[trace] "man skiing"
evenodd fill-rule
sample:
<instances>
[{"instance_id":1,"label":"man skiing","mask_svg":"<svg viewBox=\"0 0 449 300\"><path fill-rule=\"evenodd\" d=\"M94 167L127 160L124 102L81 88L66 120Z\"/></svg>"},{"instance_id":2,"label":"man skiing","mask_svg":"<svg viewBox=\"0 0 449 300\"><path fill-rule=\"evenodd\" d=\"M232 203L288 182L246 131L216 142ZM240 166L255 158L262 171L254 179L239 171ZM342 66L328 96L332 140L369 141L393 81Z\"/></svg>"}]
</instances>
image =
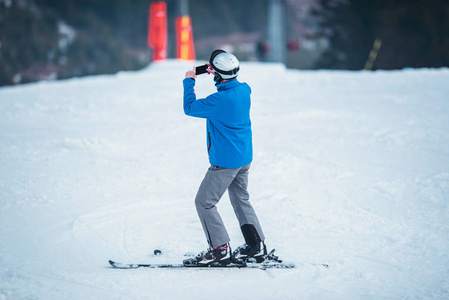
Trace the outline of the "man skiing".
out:
<instances>
[{"instance_id":1,"label":"man skiing","mask_svg":"<svg viewBox=\"0 0 449 300\"><path fill-rule=\"evenodd\" d=\"M210 166L199 188L195 201L195 205L210 248L202 252L195 257L184 260L185 265L229 265L233 258L245 261L254 259L258 262L262 261L267 253L264 242L265 238L255 212L249 200L249 194L247 190L248 180L248 173L253 156L251 123L250 119L251 89L246 83L241 83L236 79L240 69L238 60L234 55L221 50L214 50L207 66L207 73L214 75L217 91L203 99L197 99L194 90L196 75L195 68L187 72L183 81L184 93L183 102L185 115L207 119L207 144ZM216 206L227 189L229 197L246 243L239 247L231 254L230 239Z\"/></svg>"}]
</instances>

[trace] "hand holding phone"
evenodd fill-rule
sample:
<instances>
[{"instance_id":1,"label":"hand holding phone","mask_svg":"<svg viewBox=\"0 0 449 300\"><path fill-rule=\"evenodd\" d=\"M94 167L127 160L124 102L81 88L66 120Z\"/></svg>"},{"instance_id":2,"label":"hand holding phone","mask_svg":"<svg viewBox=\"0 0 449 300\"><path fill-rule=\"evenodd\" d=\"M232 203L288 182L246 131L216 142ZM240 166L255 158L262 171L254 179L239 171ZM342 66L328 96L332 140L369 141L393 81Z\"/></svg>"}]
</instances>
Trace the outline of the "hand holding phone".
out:
<instances>
[{"instance_id":1,"label":"hand holding phone","mask_svg":"<svg viewBox=\"0 0 449 300\"><path fill-rule=\"evenodd\" d=\"M194 79L198 76L196 76L194 68L193 69L186 72L185 77L186 78L190 78Z\"/></svg>"}]
</instances>

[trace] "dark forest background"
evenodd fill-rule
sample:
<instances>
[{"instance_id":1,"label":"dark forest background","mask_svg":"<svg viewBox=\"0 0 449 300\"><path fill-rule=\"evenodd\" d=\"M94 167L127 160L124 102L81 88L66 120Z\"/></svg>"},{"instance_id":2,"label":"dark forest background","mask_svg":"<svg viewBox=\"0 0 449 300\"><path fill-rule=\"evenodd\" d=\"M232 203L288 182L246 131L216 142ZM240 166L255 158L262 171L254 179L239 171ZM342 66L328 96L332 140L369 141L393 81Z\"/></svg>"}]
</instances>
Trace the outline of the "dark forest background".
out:
<instances>
[{"instance_id":1,"label":"dark forest background","mask_svg":"<svg viewBox=\"0 0 449 300\"><path fill-rule=\"evenodd\" d=\"M343 1L321 0L322 8L314 13L320 17L321 27L320 34L328 37L330 41L330 46L317 64L317 68L344 69L357 70L363 67L373 42L377 38L382 39L382 46L374 66L378 69L399 69L407 67L416 68L449 66L449 0L383 0L363 1L353 0Z\"/></svg>"},{"instance_id":2,"label":"dark forest background","mask_svg":"<svg viewBox=\"0 0 449 300\"><path fill-rule=\"evenodd\" d=\"M29 82L44 79L57 79L98 74L111 74L123 70L138 70L151 63L151 54L146 45L149 1L137 0L130 1L114 0L0 0L0 86ZM306 68L315 69L338 69L359 70L363 68L375 39L382 39L382 45L373 69L392 69L449 66L449 0L372 0L368 1L354 0L311 0L313 8L306 17L292 16L292 11L299 6L301 0L286 1L287 8L289 45L293 41L300 45L289 50L299 52L308 50L304 45L320 41L327 41L319 50L309 49L316 52L312 63ZM224 37L237 33L266 41L268 0L191 0L188 9L192 18L195 43L200 43L214 37ZM177 0L168 0L169 57L174 57L174 18L178 13ZM294 60L300 57L292 55L286 66L293 67L300 66ZM207 59L207 54L197 50L197 59ZM298 34L298 28L304 29Z\"/></svg>"}]
</instances>

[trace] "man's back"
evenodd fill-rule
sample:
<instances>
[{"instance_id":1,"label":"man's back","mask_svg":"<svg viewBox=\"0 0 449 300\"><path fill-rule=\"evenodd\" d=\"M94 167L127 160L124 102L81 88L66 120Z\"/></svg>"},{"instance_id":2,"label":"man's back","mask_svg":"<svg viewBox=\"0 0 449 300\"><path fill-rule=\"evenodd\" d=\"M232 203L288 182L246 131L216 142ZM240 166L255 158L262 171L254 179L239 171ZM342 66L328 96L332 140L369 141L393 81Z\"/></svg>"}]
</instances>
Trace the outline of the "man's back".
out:
<instances>
[{"instance_id":1,"label":"man's back","mask_svg":"<svg viewBox=\"0 0 449 300\"><path fill-rule=\"evenodd\" d=\"M250 99L251 89L246 83L240 83L236 79L223 82L217 85L217 92L203 99L196 100L196 96L193 92L194 81L189 79L184 79L184 111L188 115L207 119L207 144L210 163L217 166L228 168L237 168L245 165L251 163L253 154L252 151L252 137L250 116L251 98Z\"/></svg>"}]
</instances>

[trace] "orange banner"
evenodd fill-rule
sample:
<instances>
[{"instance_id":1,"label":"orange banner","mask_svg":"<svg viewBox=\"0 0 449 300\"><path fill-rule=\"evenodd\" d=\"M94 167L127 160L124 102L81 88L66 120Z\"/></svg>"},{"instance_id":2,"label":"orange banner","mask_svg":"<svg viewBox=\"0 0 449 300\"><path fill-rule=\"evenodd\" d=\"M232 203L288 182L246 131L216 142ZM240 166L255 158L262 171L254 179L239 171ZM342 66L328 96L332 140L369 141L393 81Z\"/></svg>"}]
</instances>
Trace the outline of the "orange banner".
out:
<instances>
[{"instance_id":1,"label":"orange banner","mask_svg":"<svg viewBox=\"0 0 449 300\"><path fill-rule=\"evenodd\" d=\"M183 16L175 19L176 35L176 58L184 60L195 60L195 53L192 28L190 16Z\"/></svg>"},{"instance_id":2,"label":"orange banner","mask_svg":"<svg viewBox=\"0 0 449 300\"><path fill-rule=\"evenodd\" d=\"M154 2L150 4L149 14L148 33L148 37L147 41L148 47L153 48L153 61L165 60L167 57L167 7L166 2Z\"/></svg>"}]
</instances>

